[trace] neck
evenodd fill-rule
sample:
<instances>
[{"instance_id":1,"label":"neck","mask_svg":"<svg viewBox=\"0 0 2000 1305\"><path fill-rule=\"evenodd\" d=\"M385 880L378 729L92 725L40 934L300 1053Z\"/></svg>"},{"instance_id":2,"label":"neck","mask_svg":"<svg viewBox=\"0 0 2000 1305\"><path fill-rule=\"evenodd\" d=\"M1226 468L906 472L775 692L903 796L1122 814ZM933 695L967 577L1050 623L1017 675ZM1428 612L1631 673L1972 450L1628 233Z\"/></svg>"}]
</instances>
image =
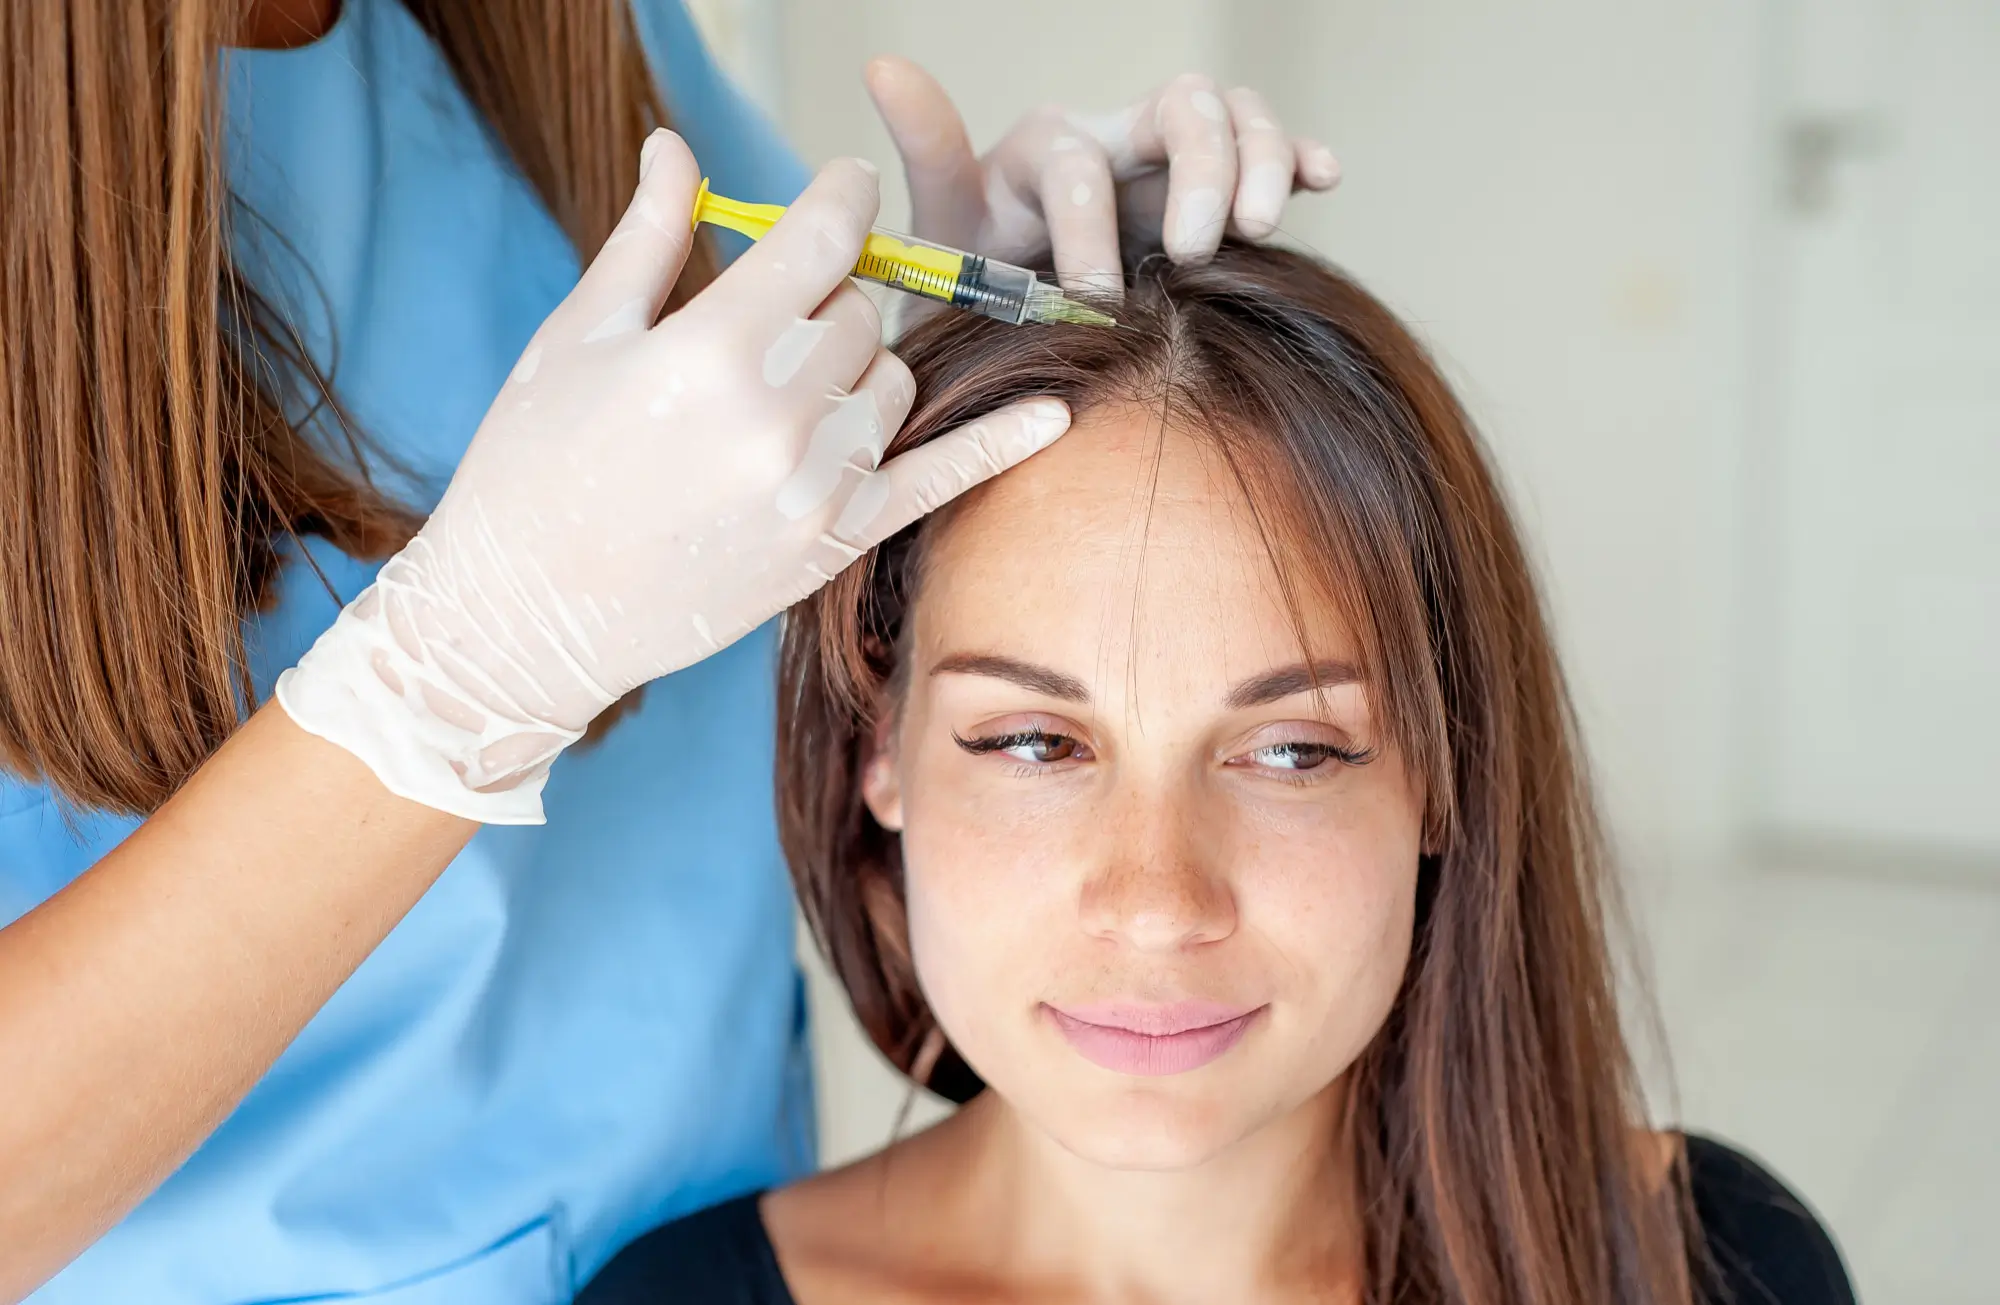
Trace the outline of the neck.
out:
<instances>
[{"instance_id":1,"label":"neck","mask_svg":"<svg viewBox=\"0 0 2000 1305\"><path fill-rule=\"evenodd\" d=\"M322 38L335 26L342 8L342 0L250 0L244 7L233 44L241 48L279 50L301 48Z\"/></svg>"},{"instance_id":2,"label":"neck","mask_svg":"<svg viewBox=\"0 0 2000 1305\"><path fill-rule=\"evenodd\" d=\"M1340 1084L1196 1167L1173 1171L1114 1170L1080 1158L1049 1138L990 1092L960 1115L973 1151L958 1172L979 1176L962 1194L979 1207L973 1221L958 1225L985 1228L993 1263L1026 1288L1051 1283L1075 1284L1091 1299L1172 1303L1273 1299L1359 1300L1362 1277L1362 1235L1351 1154L1340 1125Z\"/></svg>"}]
</instances>

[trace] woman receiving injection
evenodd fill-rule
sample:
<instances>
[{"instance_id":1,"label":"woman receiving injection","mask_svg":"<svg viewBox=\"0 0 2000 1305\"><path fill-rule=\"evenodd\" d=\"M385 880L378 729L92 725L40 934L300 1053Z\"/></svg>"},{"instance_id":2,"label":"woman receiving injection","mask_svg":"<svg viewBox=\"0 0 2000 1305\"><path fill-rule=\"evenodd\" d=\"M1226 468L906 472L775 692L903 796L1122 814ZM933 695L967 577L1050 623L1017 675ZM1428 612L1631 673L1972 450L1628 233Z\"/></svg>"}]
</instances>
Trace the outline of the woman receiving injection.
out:
<instances>
[{"instance_id":1,"label":"woman receiving injection","mask_svg":"<svg viewBox=\"0 0 2000 1305\"><path fill-rule=\"evenodd\" d=\"M1065 439L890 539L792 612L783 637L778 734L780 829L807 916L865 1031L894 1067L963 1107L942 1123L843 1169L724 1203L642 1237L580 1296L579 1305L832 1305L1011 1302L1057 1305L1854 1305L1837 1249L1803 1202L1750 1158L1715 1140L1657 1128L1646 1114L1613 975L1616 886L1554 647L1520 538L1472 426L1415 338L1376 299L1328 267L1288 251L1230 246L1199 267L1136 257L1115 330L1057 326L1033 333L951 314L926 321L897 346L917 378L917 408L892 450L906 450L1035 394L1059 395L1075 415Z\"/></svg>"}]
</instances>

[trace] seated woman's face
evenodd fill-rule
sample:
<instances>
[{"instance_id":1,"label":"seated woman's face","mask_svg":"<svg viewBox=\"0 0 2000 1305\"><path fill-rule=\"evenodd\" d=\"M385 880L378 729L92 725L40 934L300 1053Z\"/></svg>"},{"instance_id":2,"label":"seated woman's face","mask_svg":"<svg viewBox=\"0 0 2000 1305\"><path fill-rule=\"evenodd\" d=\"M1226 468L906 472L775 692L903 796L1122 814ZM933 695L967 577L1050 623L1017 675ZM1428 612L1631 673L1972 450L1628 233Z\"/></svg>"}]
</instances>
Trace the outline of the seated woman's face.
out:
<instances>
[{"instance_id":1,"label":"seated woman's face","mask_svg":"<svg viewBox=\"0 0 2000 1305\"><path fill-rule=\"evenodd\" d=\"M1015 1109L1076 1154L1121 1168L1192 1166L1328 1092L1381 1026L1399 989L1410 948L1424 800L1355 676L1361 646L1323 596L1297 593L1306 648L1246 499L1214 450L1160 424L1157 411L1106 409L1086 412L1061 442L971 496L932 539L915 608L900 711L885 725L863 787L877 820L902 834L911 950L928 1001L957 1050Z\"/></svg>"}]
</instances>

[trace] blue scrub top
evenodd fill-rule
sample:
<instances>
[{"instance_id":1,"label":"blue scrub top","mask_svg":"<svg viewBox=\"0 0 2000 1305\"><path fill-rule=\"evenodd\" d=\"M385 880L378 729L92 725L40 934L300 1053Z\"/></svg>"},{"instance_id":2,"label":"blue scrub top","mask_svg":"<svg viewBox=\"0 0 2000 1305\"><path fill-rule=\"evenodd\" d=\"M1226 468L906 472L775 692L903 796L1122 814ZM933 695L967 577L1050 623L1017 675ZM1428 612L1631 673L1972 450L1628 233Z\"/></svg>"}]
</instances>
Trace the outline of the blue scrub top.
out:
<instances>
[{"instance_id":1,"label":"blue scrub top","mask_svg":"<svg viewBox=\"0 0 2000 1305\"><path fill-rule=\"evenodd\" d=\"M639 713L553 768L544 827L484 828L206 1144L144 1204L31 1299L37 1305L207 1305L335 1300L401 1305L543 1305L564 1299L630 1237L675 1214L806 1171L814 1157L802 990L793 961L791 900L772 826L773 646L768 630L650 688ZM263 289L289 305L358 421L438 492L531 333L577 279L578 261L567 240L482 127L432 45L396 0L349 0L332 34L300 51L231 53L228 69L232 185L310 270L309 279L248 234L239 253ZM799 164L711 65L679 0L638 0L638 24L676 122L724 193L789 201L804 181ZM71 821L42 788L0 777L0 922L29 911L118 843L135 822L93 814ZM340 603L294 558L273 612L249 627L260 693L332 622ZM310 550L343 601L365 588L374 570L315 541Z\"/></svg>"}]
</instances>

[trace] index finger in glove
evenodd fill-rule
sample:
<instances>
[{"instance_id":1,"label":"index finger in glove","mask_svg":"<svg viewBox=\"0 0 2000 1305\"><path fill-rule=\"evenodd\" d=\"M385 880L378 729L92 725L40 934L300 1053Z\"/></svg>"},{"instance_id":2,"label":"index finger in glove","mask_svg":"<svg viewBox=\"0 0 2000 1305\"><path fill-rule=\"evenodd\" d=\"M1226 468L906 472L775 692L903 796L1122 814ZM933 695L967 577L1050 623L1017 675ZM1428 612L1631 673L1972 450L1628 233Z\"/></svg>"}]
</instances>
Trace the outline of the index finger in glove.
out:
<instances>
[{"instance_id":1,"label":"index finger in glove","mask_svg":"<svg viewBox=\"0 0 2000 1305\"><path fill-rule=\"evenodd\" d=\"M1187 73L1171 81L1146 100L1119 115L1072 118L1077 125L1097 137L1111 159L1114 175L1125 181L1167 164L1169 180L1162 244L1174 260L1203 259L1213 254L1221 239L1236 188L1238 168L1237 143L1229 111L1209 77Z\"/></svg>"},{"instance_id":2,"label":"index finger in glove","mask_svg":"<svg viewBox=\"0 0 2000 1305\"><path fill-rule=\"evenodd\" d=\"M1007 228L1027 229L1037 211L1045 228L1060 284L1066 291L1093 288L1114 294L1121 293L1116 189L1111 161L1095 136L1056 114L1037 114L1019 123L988 157L997 182L993 196L995 226L1001 230L1003 245Z\"/></svg>"},{"instance_id":3,"label":"index finger in glove","mask_svg":"<svg viewBox=\"0 0 2000 1305\"><path fill-rule=\"evenodd\" d=\"M1269 238L1280 224L1285 204L1294 189L1296 165L1294 146L1262 97L1248 88L1236 88L1224 97L1235 129L1240 165L1240 179L1231 209L1233 230L1246 238L1259 241Z\"/></svg>"},{"instance_id":4,"label":"index finger in glove","mask_svg":"<svg viewBox=\"0 0 2000 1305\"><path fill-rule=\"evenodd\" d=\"M904 163L911 204L912 231L922 237L955 246L974 246L987 208L981 167L956 106L936 79L912 61L894 56L881 56L869 62L865 74L867 89Z\"/></svg>"},{"instance_id":5,"label":"index finger in glove","mask_svg":"<svg viewBox=\"0 0 2000 1305\"><path fill-rule=\"evenodd\" d=\"M832 536L860 551L872 548L975 486L1026 459L1058 439L1070 427L1071 415L1068 406L1057 399L1022 400L893 457L859 482L831 529Z\"/></svg>"}]
</instances>

